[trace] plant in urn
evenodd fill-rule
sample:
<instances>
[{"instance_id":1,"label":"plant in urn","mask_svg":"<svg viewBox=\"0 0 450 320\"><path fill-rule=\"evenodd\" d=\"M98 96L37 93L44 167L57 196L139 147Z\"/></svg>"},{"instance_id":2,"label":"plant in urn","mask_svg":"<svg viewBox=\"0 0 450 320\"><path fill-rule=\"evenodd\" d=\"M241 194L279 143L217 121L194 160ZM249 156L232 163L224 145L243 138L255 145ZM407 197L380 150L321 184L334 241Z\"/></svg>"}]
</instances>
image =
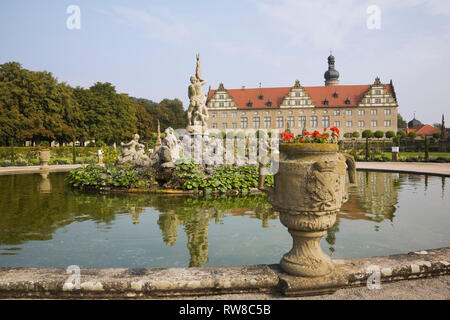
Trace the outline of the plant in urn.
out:
<instances>
[{"instance_id":1,"label":"plant in urn","mask_svg":"<svg viewBox=\"0 0 450 320\"><path fill-rule=\"evenodd\" d=\"M296 137L291 133L283 132L281 136L279 167L274 177L274 188L269 188L260 183L260 189L268 193L268 200L276 211L280 212L280 222L287 227L293 239L293 248L284 255L280 263L281 268L286 272L293 275L310 277L323 276L332 272L335 269L330 257L321 250L320 243L321 238L327 233L327 229L335 224L336 216L342 205L348 198L346 186L346 173L348 169L350 183L355 183L355 165L353 157L338 152L338 143L339 129L334 126L331 130L331 138L328 133L321 134L317 130L313 133L306 132Z\"/></svg>"}]
</instances>

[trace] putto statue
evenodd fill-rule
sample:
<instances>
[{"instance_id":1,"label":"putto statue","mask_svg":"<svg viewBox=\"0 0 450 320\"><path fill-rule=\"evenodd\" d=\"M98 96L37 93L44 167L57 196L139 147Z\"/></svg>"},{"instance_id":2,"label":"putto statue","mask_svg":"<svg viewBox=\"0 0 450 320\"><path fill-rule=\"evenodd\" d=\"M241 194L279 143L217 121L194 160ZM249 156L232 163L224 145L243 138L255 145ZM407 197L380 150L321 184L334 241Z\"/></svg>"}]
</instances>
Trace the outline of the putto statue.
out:
<instances>
[{"instance_id":1,"label":"putto statue","mask_svg":"<svg viewBox=\"0 0 450 320\"><path fill-rule=\"evenodd\" d=\"M122 142L120 147L122 155L118 157L119 163L128 163L140 166L150 166L150 159L145 153L145 145L140 143L139 142L139 135L135 134L132 140L128 143L124 143Z\"/></svg>"},{"instance_id":2,"label":"putto statue","mask_svg":"<svg viewBox=\"0 0 450 320\"><path fill-rule=\"evenodd\" d=\"M188 123L187 130L191 132L205 132L207 128L208 111L206 105L207 95L202 92L202 86L207 83L201 77L201 71L199 58L199 54L197 54L196 59L197 59L195 76L190 77L191 84L188 89L188 94L190 101L187 113L188 119Z\"/></svg>"}]
</instances>

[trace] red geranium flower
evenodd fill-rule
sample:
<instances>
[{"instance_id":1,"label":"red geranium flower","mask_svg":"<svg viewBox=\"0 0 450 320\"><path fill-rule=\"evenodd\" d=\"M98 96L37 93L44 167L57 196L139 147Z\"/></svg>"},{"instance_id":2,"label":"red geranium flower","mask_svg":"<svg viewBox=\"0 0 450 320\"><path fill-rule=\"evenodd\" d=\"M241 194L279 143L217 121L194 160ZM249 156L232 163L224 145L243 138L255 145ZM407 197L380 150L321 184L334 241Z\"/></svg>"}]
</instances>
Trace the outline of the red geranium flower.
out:
<instances>
[{"instance_id":1,"label":"red geranium flower","mask_svg":"<svg viewBox=\"0 0 450 320\"><path fill-rule=\"evenodd\" d=\"M314 136L312 137L320 137L321 136L320 131L319 133L316 129L316 131L314 131L312 135Z\"/></svg>"},{"instance_id":2,"label":"red geranium flower","mask_svg":"<svg viewBox=\"0 0 450 320\"><path fill-rule=\"evenodd\" d=\"M335 127L330 128L330 130L336 132L338 135L340 132L338 128L334 126Z\"/></svg>"},{"instance_id":3,"label":"red geranium flower","mask_svg":"<svg viewBox=\"0 0 450 320\"><path fill-rule=\"evenodd\" d=\"M312 135L310 132L306 131L302 134L305 135Z\"/></svg>"}]
</instances>

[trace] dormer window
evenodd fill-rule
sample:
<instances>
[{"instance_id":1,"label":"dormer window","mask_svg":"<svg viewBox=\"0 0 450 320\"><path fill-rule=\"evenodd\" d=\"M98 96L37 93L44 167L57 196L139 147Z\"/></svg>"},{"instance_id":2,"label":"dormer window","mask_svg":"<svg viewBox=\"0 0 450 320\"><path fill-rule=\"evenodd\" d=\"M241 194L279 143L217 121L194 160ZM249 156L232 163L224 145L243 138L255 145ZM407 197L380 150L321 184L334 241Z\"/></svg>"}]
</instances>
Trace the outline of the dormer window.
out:
<instances>
[{"instance_id":1,"label":"dormer window","mask_svg":"<svg viewBox=\"0 0 450 320\"><path fill-rule=\"evenodd\" d=\"M334 98L338 98L338 93L336 92L334 92L333 95Z\"/></svg>"},{"instance_id":2,"label":"dormer window","mask_svg":"<svg viewBox=\"0 0 450 320\"><path fill-rule=\"evenodd\" d=\"M350 102L351 102L349 98L347 97L346 101L345 99L345 104L350 104Z\"/></svg>"},{"instance_id":3,"label":"dormer window","mask_svg":"<svg viewBox=\"0 0 450 320\"><path fill-rule=\"evenodd\" d=\"M264 98L264 96L261 92L260 95L257 97L261 100L265 99Z\"/></svg>"},{"instance_id":4,"label":"dormer window","mask_svg":"<svg viewBox=\"0 0 450 320\"><path fill-rule=\"evenodd\" d=\"M271 105L272 107L272 101L269 99L266 104L266 105L270 107Z\"/></svg>"},{"instance_id":5,"label":"dormer window","mask_svg":"<svg viewBox=\"0 0 450 320\"><path fill-rule=\"evenodd\" d=\"M329 103L328 99L326 97L325 100L323 102L324 105L328 105Z\"/></svg>"},{"instance_id":6,"label":"dormer window","mask_svg":"<svg viewBox=\"0 0 450 320\"><path fill-rule=\"evenodd\" d=\"M248 107L252 107L253 105L253 103L250 99L247 104Z\"/></svg>"}]
</instances>

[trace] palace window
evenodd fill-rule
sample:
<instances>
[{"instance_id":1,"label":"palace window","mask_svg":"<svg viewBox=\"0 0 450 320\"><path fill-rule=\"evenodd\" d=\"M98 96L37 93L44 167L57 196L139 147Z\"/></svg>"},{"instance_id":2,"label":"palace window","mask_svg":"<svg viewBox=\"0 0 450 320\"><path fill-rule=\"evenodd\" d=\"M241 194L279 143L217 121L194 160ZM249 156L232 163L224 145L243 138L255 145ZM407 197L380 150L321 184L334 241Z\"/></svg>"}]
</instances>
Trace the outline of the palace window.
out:
<instances>
[{"instance_id":1,"label":"palace window","mask_svg":"<svg viewBox=\"0 0 450 320\"><path fill-rule=\"evenodd\" d=\"M390 98L386 98L386 103L390 103Z\"/></svg>"},{"instance_id":2,"label":"palace window","mask_svg":"<svg viewBox=\"0 0 450 320\"><path fill-rule=\"evenodd\" d=\"M289 116L287 119L287 122L288 128L294 128L295 124L295 121L293 116Z\"/></svg>"},{"instance_id":3,"label":"palace window","mask_svg":"<svg viewBox=\"0 0 450 320\"><path fill-rule=\"evenodd\" d=\"M340 116L340 111L339 110L335 110L334 113L335 116Z\"/></svg>"},{"instance_id":4,"label":"palace window","mask_svg":"<svg viewBox=\"0 0 450 320\"><path fill-rule=\"evenodd\" d=\"M330 117L328 116L322 116L322 127L325 128L329 127L330 123Z\"/></svg>"},{"instance_id":5,"label":"palace window","mask_svg":"<svg viewBox=\"0 0 450 320\"><path fill-rule=\"evenodd\" d=\"M346 114L347 116L351 116L352 114L352 110L346 110Z\"/></svg>"},{"instance_id":6,"label":"palace window","mask_svg":"<svg viewBox=\"0 0 450 320\"><path fill-rule=\"evenodd\" d=\"M309 105L309 103L310 105L309 100L305 100L305 105Z\"/></svg>"},{"instance_id":7,"label":"palace window","mask_svg":"<svg viewBox=\"0 0 450 320\"><path fill-rule=\"evenodd\" d=\"M277 128L283 128L283 117L277 117L276 120L276 124Z\"/></svg>"},{"instance_id":8,"label":"palace window","mask_svg":"<svg viewBox=\"0 0 450 320\"><path fill-rule=\"evenodd\" d=\"M302 101L299 100L295 100L295 105L298 106L302 103L299 103Z\"/></svg>"},{"instance_id":9,"label":"palace window","mask_svg":"<svg viewBox=\"0 0 450 320\"><path fill-rule=\"evenodd\" d=\"M351 127L352 125L352 121L347 121L346 124L347 127Z\"/></svg>"},{"instance_id":10,"label":"palace window","mask_svg":"<svg viewBox=\"0 0 450 320\"><path fill-rule=\"evenodd\" d=\"M299 92L295 92L295 97L300 97L301 95L301 93Z\"/></svg>"},{"instance_id":11,"label":"palace window","mask_svg":"<svg viewBox=\"0 0 450 320\"><path fill-rule=\"evenodd\" d=\"M260 118L258 117L254 117L253 120L253 127L256 128L260 128Z\"/></svg>"},{"instance_id":12,"label":"palace window","mask_svg":"<svg viewBox=\"0 0 450 320\"><path fill-rule=\"evenodd\" d=\"M236 112L232 112L232 118L236 118L237 117L237 113Z\"/></svg>"},{"instance_id":13,"label":"palace window","mask_svg":"<svg viewBox=\"0 0 450 320\"><path fill-rule=\"evenodd\" d=\"M358 126L360 127L364 127L365 125L364 121L358 121Z\"/></svg>"},{"instance_id":14,"label":"palace window","mask_svg":"<svg viewBox=\"0 0 450 320\"><path fill-rule=\"evenodd\" d=\"M312 116L310 119L310 126L313 127L317 127L318 125L318 120L317 116Z\"/></svg>"},{"instance_id":15,"label":"palace window","mask_svg":"<svg viewBox=\"0 0 450 320\"><path fill-rule=\"evenodd\" d=\"M227 123L223 123L222 125L223 129L227 129Z\"/></svg>"},{"instance_id":16,"label":"palace window","mask_svg":"<svg viewBox=\"0 0 450 320\"><path fill-rule=\"evenodd\" d=\"M271 128L271 117L265 117L264 120L264 127L267 128Z\"/></svg>"},{"instance_id":17,"label":"palace window","mask_svg":"<svg viewBox=\"0 0 450 320\"><path fill-rule=\"evenodd\" d=\"M376 98L375 101L375 103L379 104L380 102L381 104L381 98Z\"/></svg>"},{"instance_id":18,"label":"palace window","mask_svg":"<svg viewBox=\"0 0 450 320\"><path fill-rule=\"evenodd\" d=\"M365 114L365 110L358 110L358 115L363 116Z\"/></svg>"},{"instance_id":19,"label":"palace window","mask_svg":"<svg viewBox=\"0 0 450 320\"><path fill-rule=\"evenodd\" d=\"M371 122L371 126L374 127L378 126L377 125L377 121L376 120L372 120Z\"/></svg>"},{"instance_id":20,"label":"palace window","mask_svg":"<svg viewBox=\"0 0 450 320\"><path fill-rule=\"evenodd\" d=\"M391 110L389 109L385 109L384 112L385 115L391 115Z\"/></svg>"},{"instance_id":21,"label":"palace window","mask_svg":"<svg viewBox=\"0 0 450 320\"><path fill-rule=\"evenodd\" d=\"M375 94L378 95L382 94L381 93L381 90L377 89L379 90L375 90Z\"/></svg>"},{"instance_id":22,"label":"palace window","mask_svg":"<svg viewBox=\"0 0 450 320\"><path fill-rule=\"evenodd\" d=\"M212 116L213 118L217 118L217 113L213 113Z\"/></svg>"},{"instance_id":23,"label":"palace window","mask_svg":"<svg viewBox=\"0 0 450 320\"><path fill-rule=\"evenodd\" d=\"M219 94L219 99L224 99L224 95L222 93L220 96Z\"/></svg>"},{"instance_id":24,"label":"palace window","mask_svg":"<svg viewBox=\"0 0 450 320\"><path fill-rule=\"evenodd\" d=\"M298 126L301 128L306 126L306 116L299 116L298 119Z\"/></svg>"},{"instance_id":25,"label":"palace window","mask_svg":"<svg viewBox=\"0 0 450 320\"><path fill-rule=\"evenodd\" d=\"M220 102L219 105L219 107L224 107L224 102Z\"/></svg>"},{"instance_id":26,"label":"palace window","mask_svg":"<svg viewBox=\"0 0 450 320\"><path fill-rule=\"evenodd\" d=\"M340 121L334 121L334 126L336 127L340 127Z\"/></svg>"},{"instance_id":27,"label":"palace window","mask_svg":"<svg viewBox=\"0 0 450 320\"><path fill-rule=\"evenodd\" d=\"M375 109L371 109L371 115L377 115L377 110Z\"/></svg>"},{"instance_id":28,"label":"palace window","mask_svg":"<svg viewBox=\"0 0 450 320\"><path fill-rule=\"evenodd\" d=\"M247 128L248 126L248 118L246 117L242 117L241 120L241 128Z\"/></svg>"},{"instance_id":29,"label":"palace window","mask_svg":"<svg viewBox=\"0 0 450 320\"><path fill-rule=\"evenodd\" d=\"M389 120L385 120L384 123L385 128L386 127L390 127L391 125L391 121Z\"/></svg>"},{"instance_id":30,"label":"palace window","mask_svg":"<svg viewBox=\"0 0 450 320\"><path fill-rule=\"evenodd\" d=\"M237 123L232 123L232 128L237 128Z\"/></svg>"},{"instance_id":31,"label":"palace window","mask_svg":"<svg viewBox=\"0 0 450 320\"><path fill-rule=\"evenodd\" d=\"M212 128L217 128L217 123L212 123Z\"/></svg>"},{"instance_id":32,"label":"palace window","mask_svg":"<svg viewBox=\"0 0 450 320\"><path fill-rule=\"evenodd\" d=\"M367 100L366 98L366 103L370 103L371 101L371 99L369 97Z\"/></svg>"},{"instance_id":33,"label":"palace window","mask_svg":"<svg viewBox=\"0 0 450 320\"><path fill-rule=\"evenodd\" d=\"M227 118L227 113L222 113L222 117L225 118Z\"/></svg>"}]
</instances>

